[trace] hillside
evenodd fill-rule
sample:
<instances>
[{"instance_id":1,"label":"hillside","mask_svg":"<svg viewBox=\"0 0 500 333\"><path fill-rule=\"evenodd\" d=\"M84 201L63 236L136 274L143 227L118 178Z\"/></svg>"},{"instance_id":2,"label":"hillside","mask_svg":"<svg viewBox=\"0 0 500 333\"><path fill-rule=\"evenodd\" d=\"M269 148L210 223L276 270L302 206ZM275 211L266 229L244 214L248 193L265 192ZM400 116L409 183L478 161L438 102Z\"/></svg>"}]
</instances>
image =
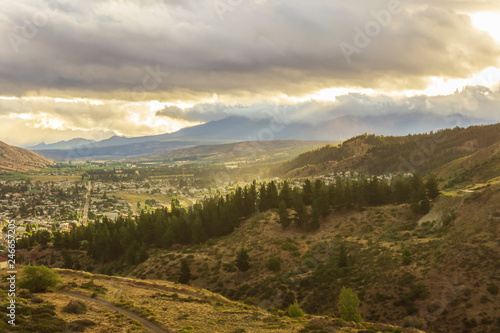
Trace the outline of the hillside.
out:
<instances>
[{"instance_id":1,"label":"hillside","mask_svg":"<svg viewBox=\"0 0 500 333\"><path fill-rule=\"evenodd\" d=\"M483 183L495 178L500 177L500 141L486 148L482 149L475 153L453 161L443 166L436 171L437 177L441 179L445 186L450 187L462 183L473 185Z\"/></svg>"},{"instance_id":2,"label":"hillside","mask_svg":"<svg viewBox=\"0 0 500 333\"><path fill-rule=\"evenodd\" d=\"M401 329L390 325L374 324L355 324L347 323L325 316L307 316L298 320L283 316L282 312L269 312L255 306L231 301L220 295L205 290L158 280L145 281L127 278L105 276L77 271L57 269L62 283L51 292L33 294L24 289L20 290L17 304L18 314L16 327L7 327L4 320L0 321L0 332L26 332L154 332L218 332L222 333L247 332L325 332L329 330L348 333L365 332L396 332L419 333L415 330ZM0 296L2 303L7 300L7 284L1 282ZM71 311L68 304L72 304Z\"/></svg>"},{"instance_id":3,"label":"hillside","mask_svg":"<svg viewBox=\"0 0 500 333\"><path fill-rule=\"evenodd\" d=\"M495 125L475 126L467 128L459 128L442 130L434 133L413 135L400 137L388 136L363 135L355 137L336 146L327 146L302 154L291 160L284 163L273 170L273 174L292 177L301 177L337 171L343 171L356 170L365 172L369 174L383 174L401 172L413 172L417 171L425 174L435 170L453 161L475 153L492 145L500 142L500 123Z\"/></svg>"},{"instance_id":4,"label":"hillside","mask_svg":"<svg viewBox=\"0 0 500 333\"><path fill-rule=\"evenodd\" d=\"M158 153L183 148L195 146L204 143L197 141L169 141L165 142L161 141L146 141L148 142L125 144L126 145L108 146L101 147L96 144L88 144L75 149L49 149L37 150L37 153L51 159L58 161L67 161L106 160L119 160L131 156L137 156L147 154Z\"/></svg>"},{"instance_id":5,"label":"hillside","mask_svg":"<svg viewBox=\"0 0 500 333\"><path fill-rule=\"evenodd\" d=\"M52 164L52 161L45 158L31 151L24 149L8 145L0 141L0 171L20 171L39 170L44 168L47 166Z\"/></svg>"},{"instance_id":6,"label":"hillside","mask_svg":"<svg viewBox=\"0 0 500 333\"><path fill-rule=\"evenodd\" d=\"M200 161L223 162L241 163L248 162L271 162L285 160L291 156L295 156L311 149L324 145L327 142L321 141L307 141L284 140L280 141L254 141L214 145L202 145L194 147L182 149L178 149L158 154L142 156L137 160L144 161L177 161L181 160Z\"/></svg>"},{"instance_id":7,"label":"hillside","mask_svg":"<svg viewBox=\"0 0 500 333\"><path fill-rule=\"evenodd\" d=\"M420 223L422 216L413 214L407 205L378 207L359 212L336 212L323 220L318 232L308 233L295 229L282 230L276 213L263 213L246 222L233 234L195 247L184 247L168 251L157 251L145 262L137 267L130 275L145 279L177 280L181 259L187 259L195 277L190 284L218 292L230 298L253 302L263 308L282 308L295 297L307 313L318 314L337 313L336 305L340 288L345 285L354 288L362 300L361 315L368 321L391 323L401 325L406 317L415 315L422 319L421 328L434 332L481 331L483 327L495 327L500 304L497 289L500 284L499 266L500 222L500 184L485 188L470 196L457 195L454 204L438 204L449 199L446 194L437 201L430 213L434 218L428 222ZM232 263L241 247L249 248L252 267L247 273L237 272ZM277 272L270 271L266 264L272 256L280 259L281 269ZM340 266L339 261L342 245L348 249L347 266Z\"/></svg>"}]
</instances>

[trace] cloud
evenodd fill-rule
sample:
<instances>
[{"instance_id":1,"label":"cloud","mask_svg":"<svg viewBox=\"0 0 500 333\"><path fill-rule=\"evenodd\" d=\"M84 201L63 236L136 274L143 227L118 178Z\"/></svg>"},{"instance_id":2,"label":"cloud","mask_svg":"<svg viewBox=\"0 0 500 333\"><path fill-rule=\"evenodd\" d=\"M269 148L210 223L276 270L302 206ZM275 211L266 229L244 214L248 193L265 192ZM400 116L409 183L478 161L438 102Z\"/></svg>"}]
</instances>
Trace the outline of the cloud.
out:
<instances>
[{"instance_id":1,"label":"cloud","mask_svg":"<svg viewBox=\"0 0 500 333\"><path fill-rule=\"evenodd\" d=\"M493 0L400 0L400 9L387 16L390 0L343 1L339 0L249 0L226 2L230 7L217 7L218 1L186 0L96 0L82 1L60 0L0 0L0 140L21 145L83 137L98 140L114 135L139 136L175 131L181 127L237 115L259 119L282 115L292 122L318 123L344 116L380 116L397 113L431 112L445 116L456 113L498 122L500 95L497 88L469 87L448 95L407 97L383 93L425 89L433 79L470 78L486 68L498 66L500 46L488 33L475 29L467 13L487 10L500 12L500 2ZM287 96L303 98L322 89L334 87L353 91L368 88L379 94L347 93L328 101L313 100L295 103ZM164 109L152 108L146 101L154 100L171 105ZM350 45L356 49L347 59L340 45ZM12 100L1 96L16 96ZM380 30L372 22L379 22Z\"/></svg>"},{"instance_id":2,"label":"cloud","mask_svg":"<svg viewBox=\"0 0 500 333\"><path fill-rule=\"evenodd\" d=\"M421 95L412 97L383 95L369 95L358 93L354 93L338 96L334 102L320 101L309 101L301 103L285 105L271 104L258 104L246 106L238 105L228 105L220 103L214 104L199 104L185 110L175 107L168 107L156 113L157 116L193 122L205 122L222 119L229 116L244 116L251 119L262 119L276 117L285 117L288 122L307 123L317 125L323 122L344 116L361 117L370 116L374 118L398 114L407 118L414 114L426 113L445 117L449 116L458 115L495 122L500 121L500 113L497 108L500 103L500 89L480 86L468 86L461 91L457 91L453 94L441 96L429 96Z\"/></svg>"},{"instance_id":3,"label":"cloud","mask_svg":"<svg viewBox=\"0 0 500 333\"><path fill-rule=\"evenodd\" d=\"M183 109L174 105L167 106L160 110L161 102L153 106L149 103L112 100L105 103L86 99L74 100L65 100L42 97L34 98L0 98L0 141L20 146L34 145L43 141L48 143L80 137L100 141L113 135L138 136L161 134L175 131L181 128L233 116L242 116L255 120L275 118L281 123L298 123L310 125L319 125L335 120L342 121L346 116L350 119L366 119L362 124L384 122L397 117L402 122L411 122L415 117L428 114L431 122L438 117L443 117L442 123L446 123L446 119L456 116L490 122L499 122L500 87L469 86L450 95L436 96L428 96L422 95L410 97L379 94L373 95L358 93L351 93L336 97L336 101L309 101L292 104L262 103L248 105L216 103L202 103ZM407 124L405 128L412 129L411 124ZM370 127L363 130L370 131Z\"/></svg>"},{"instance_id":4,"label":"cloud","mask_svg":"<svg viewBox=\"0 0 500 333\"><path fill-rule=\"evenodd\" d=\"M101 104L85 100L75 101L67 100L63 101L50 98L0 98L0 140L12 144L20 146L26 146L44 142L48 143L80 137L98 141L108 138L113 135L130 136L139 136L159 134L175 131L192 123L187 121L162 118L155 116L155 111L146 103L132 103L125 101L111 101Z\"/></svg>"},{"instance_id":5,"label":"cloud","mask_svg":"<svg viewBox=\"0 0 500 333\"><path fill-rule=\"evenodd\" d=\"M55 95L90 96L106 96L111 99L128 99L183 96L204 97L213 95L240 96L246 95L273 96L279 94L302 95L333 86L356 87L391 90L422 89L428 84L430 77L467 77L487 67L497 65L500 49L490 36L474 28L469 17L457 11L500 7L493 1L401 1L402 12L391 16L390 22L347 62L339 45L344 42L355 46L356 28L363 30L375 19L371 13L387 10L388 1L361 0L351 4L344 1L319 0L306 2L298 0L246 0L224 12L222 18L213 1L103 1L29 0L13 1L0 0L4 14L0 19L0 89L7 95L32 95L38 93ZM143 90L148 94L136 93Z\"/></svg>"}]
</instances>

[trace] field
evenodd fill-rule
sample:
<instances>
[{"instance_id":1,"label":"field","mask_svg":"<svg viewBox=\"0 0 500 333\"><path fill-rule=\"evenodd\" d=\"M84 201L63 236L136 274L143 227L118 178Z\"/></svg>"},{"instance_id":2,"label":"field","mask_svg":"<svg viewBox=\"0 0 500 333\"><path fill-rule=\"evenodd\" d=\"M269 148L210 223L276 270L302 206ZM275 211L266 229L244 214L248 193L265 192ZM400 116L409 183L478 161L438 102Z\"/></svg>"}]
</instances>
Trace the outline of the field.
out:
<instances>
[{"instance_id":1,"label":"field","mask_svg":"<svg viewBox=\"0 0 500 333\"><path fill-rule=\"evenodd\" d=\"M72 176L64 175L51 175L37 174L35 175L30 175L31 181L34 182L38 181L43 182L48 182L55 181L53 182L68 181L73 182L77 181L81 181L81 176L77 175L70 175Z\"/></svg>"},{"instance_id":2,"label":"field","mask_svg":"<svg viewBox=\"0 0 500 333\"><path fill-rule=\"evenodd\" d=\"M159 194L157 193L153 194L139 193L117 192L119 193L113 193L117 198L121 198L129 203L134 211L137 209L137 202L141 202L141 206L144 206L145 201L151 199L155 199L157 202L166 206L170 206L170 201L171 203L172 196L167 194ZM182 207L188 207L194 203L188 199L180 197L179 200Z\"/></svg>"}]
</instances>

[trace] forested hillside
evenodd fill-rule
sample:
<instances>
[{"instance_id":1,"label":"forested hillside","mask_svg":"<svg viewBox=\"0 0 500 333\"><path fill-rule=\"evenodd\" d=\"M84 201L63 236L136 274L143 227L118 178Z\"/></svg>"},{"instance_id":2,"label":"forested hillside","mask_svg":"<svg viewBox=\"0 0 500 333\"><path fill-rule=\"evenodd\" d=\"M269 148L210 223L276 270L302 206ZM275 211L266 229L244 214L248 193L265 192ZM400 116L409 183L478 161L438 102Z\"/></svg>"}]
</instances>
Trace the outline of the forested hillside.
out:
<instances>
[{"instance_id":1,"label":"forested hillside","mask_svg":"<svg viewBox=\"0 0 500 333\"><path fill-rule=\"evenodd\" d=\"M302 154L297 157L274 168L271 172L276 175L294 176L307 174L308 168L315 170L314 166L320 166L315 169L324 172L335 170L341 171L358 170L371 174L382 174L402 172L418 172L426 174L456 159L475 153L500 141L500 123L495 125L477 126L466 128L445 129L427 134L410 135L403 137L364 135L355 137L336 146L328 145L318 149Z\"/></svg>"}]
</instances>

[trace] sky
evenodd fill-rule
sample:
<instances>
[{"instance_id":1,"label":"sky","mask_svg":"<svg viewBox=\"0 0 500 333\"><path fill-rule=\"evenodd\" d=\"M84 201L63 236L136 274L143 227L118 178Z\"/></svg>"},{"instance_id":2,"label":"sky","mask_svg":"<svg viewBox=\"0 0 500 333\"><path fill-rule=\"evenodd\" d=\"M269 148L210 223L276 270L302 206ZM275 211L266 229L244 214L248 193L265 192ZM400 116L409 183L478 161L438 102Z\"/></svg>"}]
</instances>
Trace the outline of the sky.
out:
<instances>
[{"instance_id":1,"label":"sky","mask_svg":"<svg viewBox=\"0 0 500 333\"><path fill-rule=\"evenodd\" d=\"M79 137L96 140L105 139L113 135L134 136L161 134L233 115L262 118L278 106L297 122L319 122L347 115L370 116L418 112L447 116L458 114L491 122L500 122L500 1L496 0L222 0L103 0L96 1L70 0L0 0L0 141L19 146L28 146L43 142L50 143Z\"/></svg>"}]
</instances>

